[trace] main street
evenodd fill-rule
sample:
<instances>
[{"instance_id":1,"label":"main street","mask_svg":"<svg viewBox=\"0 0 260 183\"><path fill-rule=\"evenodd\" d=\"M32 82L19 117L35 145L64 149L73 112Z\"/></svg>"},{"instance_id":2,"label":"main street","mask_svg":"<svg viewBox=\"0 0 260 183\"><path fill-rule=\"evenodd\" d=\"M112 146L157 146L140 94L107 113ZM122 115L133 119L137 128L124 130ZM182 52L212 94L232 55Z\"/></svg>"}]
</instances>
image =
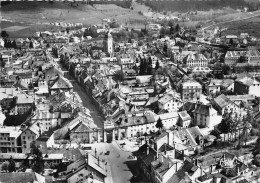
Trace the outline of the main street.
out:
<instances>
[{"instance_id":1,"label":"main street","mask_svg":"<svg viewBox=\"0 0 260 183\"><path fill-rule=\"evenodd\" d=\"M130 164L134 164L135 160L128 159L129 155L131 155L131 152L124 151L120 148L116 142L112 142L114 143L98 143L92 144L93 149L92 150L92 154L95 154L95 149L97 153L96 155L107 162L109 167L109 171L111 171L112 180L108 182L113 181L113 183L125 183L130 182L131 179L133 175L128 166ZM73 90L78 93L83 103L84 107L89 108L90 112L95 124L100 128L103 128L104 120L101 116L100 112L96 109L95 105L91 102L91 96L88 96L84 90L71 75L67 74L65 77L71 82L73 86ZM61 64L53 63L57 68L62 70L63 71L67 71ZM104 154L109 151L109 154L106 155Z\"/></svg>"},{"instance_id":2,"label":"main street","mask_svg":"<svg viewBox=\"0 0 260 183\"><path fill-rule=\"evenodd\" d=\"M94 122L98 127L103 129L104 127L104 121L103 117L102 117L100 112L96 109L96 107L91 101L91 96L87 95L87 94L83 87L79 85L75 79L70 74L66 74L64 77L68 79L71 83L73 87L73 91L77 93L80 97L82 101L84 107L88 108L90 111L92 117L94 121ZM68 72L66 68L65 68L59 63L55 63L54 65L64 72Z\"/></svg>"}]
</instances>

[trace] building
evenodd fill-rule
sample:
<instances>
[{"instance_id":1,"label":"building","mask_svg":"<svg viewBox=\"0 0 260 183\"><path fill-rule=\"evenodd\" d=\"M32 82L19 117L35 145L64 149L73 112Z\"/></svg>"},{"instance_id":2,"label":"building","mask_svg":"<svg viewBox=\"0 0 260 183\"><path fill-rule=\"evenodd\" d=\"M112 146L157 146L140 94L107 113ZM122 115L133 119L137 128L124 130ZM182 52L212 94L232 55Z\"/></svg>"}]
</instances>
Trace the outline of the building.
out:
<instances>
[{"instance_id":1,"label":"building","mask_svg":"<svg viewBox=\"0 0 260 183\"><path fill-rule=\"evenodd\" d=\"M190 80L187 81L182 83L181 84L181 92L182 100L185 101L197 101L200 97L202 93L202 88L201 84L196 81Z\"/></svg>"},{"instance_id":2,"label":"building","mask_svg":"<svg viewBox=\"0 0 260 183\"><path fill-rule=\"evenodd\" d=\"M47 131L55 128L56 127L61 125L61 117L59 112L55 112L51 113L48 111L38 111L36 115L32 117L31 122L37 124L41 125L42 130Z\"/></svg>"},{"instance_id":3,"label":"building","mask_svg":"<svg viewBox=\"0 0 260 183\"><path fill-rule=\"evenodd\" d=\"M234 90L235 94L240 95L244 95L248 94L250 95L254 95L258 97L260 96L260 81L255 77L252 78L248 77L244 77L244 78L236 80L234 84Z\"/></svg>"},{"instance_id":4,"label":"building","mask_svg":"<svg viewBox=\"0 0 260 183\"><path fill-rule=\"evenodd\" d=\"M190 126L191 122L191 116L186 112L188 111L180 111L182 112L178 112L179 116L179 118L178 125L184 128L188 128Z\"/></svg>"},{"instance_id":5,"label":"building","mask_svg":"<svg viewBox=\"0 0 260 183\"><path fill-rule=\"evenodd\" d=\"M221 118L220 120L216 120L219 118L217 114L217 111L211 106L213 105L206 105L197 103L197 104L194 111L194 117L193 121L194 125L202 127L207 127L211 128L215 126L221 122Z\"/></svg>"},{"instance_id":6,"label":"building","mask_svg":"<svg viewBox=\"0 0 260 183\"><path fill-rule=\"evenodd\" d=\"M43 131L43 129L37 124L36 123L32 124L32 125L28 127L22 126L21 129L22 131L21 136L22 152L24 153L28 153L30 151L30 147L31 143L37 139L41 134Z\"/></svg>"},{"instance_id":7,"label":"building","mask_svg":"<svg viewBox=\"0 0 260 183\"><path fill-rule=\"evenodd\" d=\"M92 155L88 153L86 155L78 159L72 163L67 167L67 173L66 178L68 183L73 183L81 181L85 182L89 182L87 181L90 180L90 182L104 183L104 182L108 183L105 178L107 177L106 168L105 163L100 160L99 157L95 157Z\"/></svg>"},{"instance_id":8,"label":"building","mask_svg":"<svg viewBox=\"0 0 260 183\"><path fill-rule=\"evenodd\" d=\"M3 153L21 153L22 150L21 145L21 138L20 136L22 132L19 127L3 126L1 126L0 129L0 152Z\"/></svg>"},{"instance_id":9,"label":"building","mask_svg":"<svg viewBox=\"0 0 260 183\"><path fill-rule=\"evenodd\" d=\"M208 94L209 93L210 94L214 94L219 93L222 85L222 80L211 80L208 86L206 86Z\"/></svg>"},{"instance_id":10,"label":"building","mask_svg":"<svg viewBox=\"0 0 260 183\"><path fill-rule=\"evenodd\" d=\"M104 42L104 51L110 55L111 58L113 55L114 50L113 45L113 38L110 31L109 31L107 35L107 37Z\"/></svg>"},{"instance_id":11,"label":"building","mask_svg":"<svg viewBox=\"0 0 260 183\"><path fill-rule=\"evenodd\" d=\"M170 112L177 111L180 107L182 104L182 100L177 97L175 97L171 94L166 94L158 100L158 105L160 110L166 110Z\"/></svg>"},{"instance_id":12,"label":"building","mask_svg":"<svg viewBox=\"0 0 260 183\"><path fill-rule=\"evenodd\" d=\"M207 67L208 65L208 61L209 63L208 59L202 54L200 53L196 53L194 54L188 54L183 60L183 64L187 65L186 66L191 68L196 67Z\"/></svg>"}]
</instances>

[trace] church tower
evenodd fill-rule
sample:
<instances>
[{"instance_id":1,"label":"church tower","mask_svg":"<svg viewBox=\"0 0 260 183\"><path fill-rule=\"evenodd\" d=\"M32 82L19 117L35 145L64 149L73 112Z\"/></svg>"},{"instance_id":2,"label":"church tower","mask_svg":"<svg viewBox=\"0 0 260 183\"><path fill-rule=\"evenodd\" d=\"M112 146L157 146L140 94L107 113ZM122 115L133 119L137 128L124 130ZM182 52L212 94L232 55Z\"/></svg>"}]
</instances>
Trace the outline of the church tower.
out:
<instances>
[{"instance_id":1,"label":"church tower","mask_svg":"<svg viewBox=\"0 0 260 183\"><path fill-rule=\"evenodd\" d=\"M106 52L109 53L110 57L112 57L113 53L113 38L110 32L109 30L106 44L108 45L106 45L107 49Z\"/></svg>"}]
</instances>

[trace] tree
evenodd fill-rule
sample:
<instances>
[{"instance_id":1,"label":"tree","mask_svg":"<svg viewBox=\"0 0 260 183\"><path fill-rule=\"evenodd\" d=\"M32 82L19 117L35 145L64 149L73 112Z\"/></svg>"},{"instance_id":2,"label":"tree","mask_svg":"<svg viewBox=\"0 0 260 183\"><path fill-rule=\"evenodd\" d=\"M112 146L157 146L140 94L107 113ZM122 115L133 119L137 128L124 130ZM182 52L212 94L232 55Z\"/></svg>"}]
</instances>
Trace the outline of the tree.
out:
<instances>
[{"instance_id":1,"label":"tree","mask_svg":"<svg viewBox=\"0 0 260 183\"><path fill-rule=\"evenodd\" d=\"M224 75L228 75L230 70L230 67L229 66L225 64L224 66L223 64L222 71Z\"/></svg>"},{"instance_id":2,"label":"tree","mask_svg":"<svg viewBox=\"0 0 260 183\"><path fill-rule=\"evenodd\" d=\"M161 35L165 35L166 33L166 29L167 28L163 27L160 29L160 33Z\"/></svg>"},{"instance_id":3,"label":"tree","mask_svg":"<svg viewBox=\"0 0 260 183\"><path fill-rule=\"evenodd\" d=\"M232 46L234 43L233 39L230 39L229 42Z\"/></svg>"},{"instance_id":4,"label":"tree","mask_svg":"<svg viewBox=\"0 0 260 183\"><path fill-rule=\"evenodd\" d=\"M13 39L12 46L14 49L17 49L16 41L14 40Z\"/></svg>"},{"instance_id":5,"label":"tree","mask_svg":"<svg viewBox=\"0 0 260 183\"><path fill-rule=\"evenodd\" d=\"M42 155L42 153L37 146L36 147L35 141L33 141L30 146L31 147L31 151L30 153L33 158L31 165L31 167L33 171L38 173L42 173L44 169L44 163Z\"/></svg>"},{"instance_id":6,"label":"tree","mask_svg":"<svg viewBox=\"0 0 260 183\"><path fill-rule=\"evenodd\" d=\"M156 129L157 127L160 131L163 127L163 124L161 119L160 117L157 121L156 125Z\"/></svg>"},{"instance_id":7,"label":"tree","mask_svg":"<svg viewBox=\"0 0 260 183\"><path fill-rule=\"evenodd\" d=\"M160 65L159 66L159 61L157 60L155 68L155 70L159 69Z\"/></svg>"},{"instance_id":8,"label":"tree","mask_svg":"<svg viewBox=\"0 0 260 183\"><path fill-rule=\"evenodd\" d=\"M33 48L33 42L31 41L29 45L29 48Z\"/></svg>"},{"instance_id":9,"label":"tree","mask_svg":"<svg viewBox=\"0 0 260 183\"><path fill-rule=\"evenodd\" d=\"M1 170L7 172L8 172L8 170L9 162L5 161L6 162L2 163Z\"/></svg>"},{"instance_id":10,"label":"tree","mask_svg":"<svg viewBox=\"0 0 260 183\"><path fill-rule=\"evenodd\" d=\"M167 53L167 48L168 50L167 44L165 42L163 49L164 53Z\"/></svg>"},{"instance_id":11,"label":"tree","mask_svg":"<svg viewBox=\"0 0 260 183\"><path fill-rule=\"evenodd\" d=\"M9 36L6 31L1 31L1 37L5 38Z\"/></svg>"},{"instance_id":12,"label":"tree","mask_svg":"<svg viewBox=\"0 0 260 183\"><path fill-rule=\"evenodd\" d=\"M115 80L118 81L123 81L125 77L125 75L122 70L118 70L120 71L117 71L114 75Z\"/></svg>"},{"instance_id":13,"label":"tree","mask_svg":"<svg viewBox=\"0 0 260 183\"><path fill-rule=\"evenodd\" d=\"M9 160L8 171L11 172L15 172L16 171L15 162L12 158L12 155Z\"/></svg>"},{"instance_id":14,"label":"tree","mask_svg":"<svg viewBox=\"0 0 260 183\"><path fill-rule=\"evenodd\" d=\"M181 28L180 27L178 23L175 28L175 31L178 32L179 32Z\"/></svg>"},{"instance_id":15,"label":"tree","mask_svg":"<svg viewBox=\"0 0 260 183\"><path fill-rule=\"evenodd\" d=\"M110 28L118 28L119 26L119 24L114 20L110 23L109 24Z\"/></svg>"}]
</instances>

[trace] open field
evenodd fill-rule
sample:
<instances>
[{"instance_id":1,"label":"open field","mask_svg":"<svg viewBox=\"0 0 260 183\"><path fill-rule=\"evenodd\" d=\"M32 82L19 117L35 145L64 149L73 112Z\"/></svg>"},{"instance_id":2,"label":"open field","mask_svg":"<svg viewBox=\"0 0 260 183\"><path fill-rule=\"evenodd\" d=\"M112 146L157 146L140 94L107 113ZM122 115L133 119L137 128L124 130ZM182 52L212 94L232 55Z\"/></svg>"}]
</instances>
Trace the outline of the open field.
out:
<instances>
[{"instance_id":1,"label":"open field","mask_svg":"<svg viewBox=\"0 0 260 183\"><path fill-rule=\"evenodd\" d=\"M43 31L47 28L55 29L55 27L46 24L58 22L73 23L81 23L86 26L88 25L92 25L101 23L104 18L108 19L115 20L119 23L142 21L146 18L136 12L136 11L120 7L112 4L100 5L95 5L91 6L80 2L76 7L72 7L69 3L57 2L52 3L46 2L14 2L5 6L2 6L1 11L2 18L14 21L10 22L3 21L1 24L1 29L3 29L12 26L25 26L30 25L28 28L19 30L15 29L10 33L10 37L14 37L26 34L26 37L30 32L37 31Z\"/></svg>"},{"instance_id":2,"label":"open field","mask_svg":"<svg viewBox=\"0 0 260 183\"><path fill-rule=\"evenodd\" d=\"M223 35L227 34L231 34L240 35L240 33L242 33L246 32L250 35L252 35L256 37L260 38L260 14L259 16L244 20L232 22L233 23L225 23L220 26L221 28L225 28L229 29L225 32L223 32Z\"/></svg>"}]
</instances>

